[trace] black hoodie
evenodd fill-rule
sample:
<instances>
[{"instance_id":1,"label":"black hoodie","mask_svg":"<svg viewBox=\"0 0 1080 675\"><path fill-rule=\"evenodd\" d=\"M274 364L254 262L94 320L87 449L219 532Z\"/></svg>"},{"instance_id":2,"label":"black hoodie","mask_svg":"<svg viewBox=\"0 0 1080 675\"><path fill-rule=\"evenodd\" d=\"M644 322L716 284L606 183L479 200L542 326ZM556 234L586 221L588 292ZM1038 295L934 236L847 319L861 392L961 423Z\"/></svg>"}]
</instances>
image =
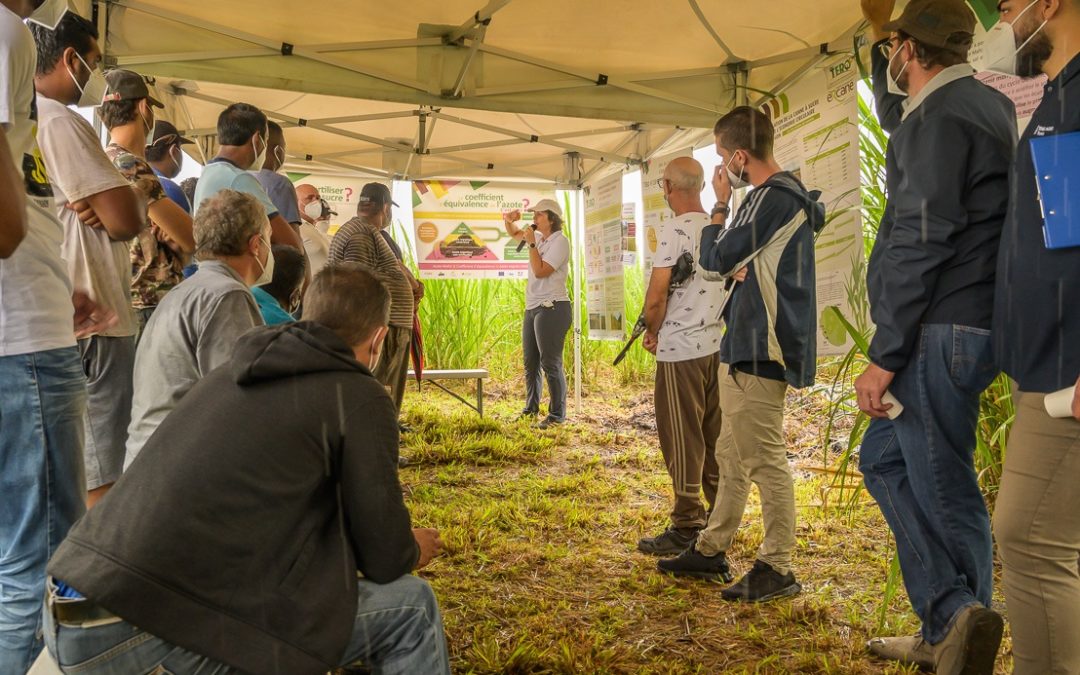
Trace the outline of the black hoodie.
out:
<instances>
[{"instance_id":1,"label":"black hoodie","mask_svg":"<svg viewBox=\"0 0 1080 675\"><path fill-rule=\"evenodd\" d=\"M77 523L49 563L49 573L130 623L173 644L255 674L323 673L338 665L352 633L357 605L357 571L375 583L388 583L411 571L419 555L397 477L398 435L396 410L386 391L334 333L318 324L301 323L253 330L239 340L231 361L202 379L164 421L104 500Z\"/></svg>"}]
</instances>

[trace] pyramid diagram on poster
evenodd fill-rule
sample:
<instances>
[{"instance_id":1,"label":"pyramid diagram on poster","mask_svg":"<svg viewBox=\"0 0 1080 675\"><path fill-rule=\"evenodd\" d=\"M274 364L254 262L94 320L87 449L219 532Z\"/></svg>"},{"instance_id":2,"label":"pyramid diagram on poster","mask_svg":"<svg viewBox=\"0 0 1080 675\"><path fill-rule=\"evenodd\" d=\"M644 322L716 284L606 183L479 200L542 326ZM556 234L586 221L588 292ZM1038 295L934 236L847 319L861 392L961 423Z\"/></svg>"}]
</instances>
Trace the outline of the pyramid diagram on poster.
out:
<instances>
[{"instance_id":1,"label":"pyramid diagram on poster","mask_svg":"<svg viewBox=\"0 0 1080 675\"><path fill-rule=\"evenodd\" d=\"M465 258L471 260L498 260L498 258L473 232L463 221L445 238L436 245L427 257L427 260L437 260L460 259Z\"/></svg>"}]
</instances>

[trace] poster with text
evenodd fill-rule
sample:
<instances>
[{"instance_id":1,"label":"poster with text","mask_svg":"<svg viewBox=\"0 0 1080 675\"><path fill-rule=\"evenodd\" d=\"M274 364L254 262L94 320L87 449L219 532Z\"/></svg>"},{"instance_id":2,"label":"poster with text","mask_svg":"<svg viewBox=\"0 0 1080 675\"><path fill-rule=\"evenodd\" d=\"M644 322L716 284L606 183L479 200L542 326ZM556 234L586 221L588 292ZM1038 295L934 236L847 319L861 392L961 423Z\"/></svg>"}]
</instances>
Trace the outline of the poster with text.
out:
<instances>
[{"instance_id":1,"label":"poster with text","mask_svg":"<svg viewBox=\"0 0 1080 675\"><path fill-rule=\"evenodd\" d=\"M652 266L652 260L657 244L656 234L658 224L675 216L668 207L663 194L663 189L660 182L667 166L673 159L680 157L693 157L691 148L687 148L667 155L654 157L644 164L641 171L643 211L643 228L644 240L641 249L641 258L644 269L644 277L647 284Z\"/></svg>"},{"instance_id":2,"label":"poster with text","mask_svg":"<svg viewBox=\"0 0 1080 675\"><path fill-rule=\"evenodd\" d=\"M375 181L370 178L329 175L323 174L310 174L289 172L287 176L294 185L310 184L318 190L320 197L326 201L331 209L337 215L331 215L329 227L326 233L331 236L347 221L356 216L360 192L365 184L373 182L381 182L393 191L391 181Z\"/></svg>"},{"instance_id":3,"label":"poster with text","mask_svg":"<svg viewBox=\"0 0 1080 675\"><path fill-rule=\"evenodd\" d=\"M532 225L532 214L526 210L542 199L556 199L554 189L535 186L493 183L480 181L415 181L412 185L412 201L417 263L422 279L455 278L524 279L528 274L529 251L527 247L518 248L519 243L506 233L503 222L503 213L515 210L522 210L522 219L516 224L523 228Z\"/></svg>"},{"instance_id":4,"label":"poster with text","mask_svg":"<svg viewBox=\"0 0 1080 675\"><path fill-rule=\"evenodd\" d=\"M636 209L636 204L632 202L623 204L622 210L623 230L623 262L624 266L631 267L636 264L638 247L637 240Z\"/></svg>"},{"instance_id":5,"label":"poster with text","mask_svg":"<svg viewBox=\"0 0 1080 675\"><path fill-rule=\"evenodd\" d=\"M809 190L820 190L827 211L825 228L817 238L816 255L818 317L818 355L823 356L847 353L853 343L842 325L823 311L833 305L854 325L864 325L869 317L854 315L864 312L865 303L858 296L865 296L862 231L860 207L859 118L856 86L859 72L853 55L844 55L825 62L783 93L767 102L762 108L772 119L776 130L775 155L782 168L795 174Z\"/></svg>"},{"instance_id":6,"label":"poster with text","mask_svg":"<svg viewBox=\"0 0 1080 675\"><path fill-rule=\"evenodd\" d=\"M588 329L588 338L595 340L624 340L623 222L622 175L616 174L597 183L585 187L585 211L584 254Z\"/></svg>"}]
</instances>

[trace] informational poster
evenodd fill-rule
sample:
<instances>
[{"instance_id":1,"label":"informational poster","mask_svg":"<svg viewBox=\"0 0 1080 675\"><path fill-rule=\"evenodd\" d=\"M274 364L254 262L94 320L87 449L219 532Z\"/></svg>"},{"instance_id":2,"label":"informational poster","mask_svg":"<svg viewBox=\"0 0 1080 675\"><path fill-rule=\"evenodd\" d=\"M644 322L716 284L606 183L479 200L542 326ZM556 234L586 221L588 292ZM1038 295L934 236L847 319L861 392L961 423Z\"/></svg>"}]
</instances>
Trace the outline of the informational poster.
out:
<instances>
[{"instance_id":1,"label":"informational poster","mask_svg":"<svg viewBox=\"0 0 1080 675\"><path fill-rule=\"evenodd\" d=\"M412 200L417 264L422 278L467 278L518 279L527 277L529 251L506 233L503 222L503 213L515 210L523 211L518 227L531 226L533 214L526 210L542 199L556 199L554 189L535 186L493 183L481 181L415 181L412 186Z\"/></svg>"},{"instance_id":2,"label":"informational poster","mask_svg":"<svg viewBox=\"0 0 1080 675\"><path fill-rule=\"evenodd\" d=\"M644 270L644 276L647 283L652 267L652 261L657 245L657 227L664 221L675 216L668 207L663 195L661 180L668 164L675 158L693 156L691 147L671 154L655 157L644 164L641 171L642 183L644 242L641 253Z\"/></svg>"},{"instance_id":3,"label":"informational poster","mask_svg":"<svg viewBox=\"0 0 1080 675\"><path fill-rule=\"evenodd\" d=\"M595 340L624 340L623 227L622 174L616 174L599 182L585 187L585 230L584 234L585 256L586 303L588 320L588 338Z\"/></svg>"},{"instance_id":4,"label":"informational poster","mask_svg":"<svg viewBox=\"0 0 1080 675\"><path fill-rule=\"evenodd\" d=\"M637 242L636 205L632 202L623 204L622 211L623 233L623 265L627 267L631 267L635 265L637 261L637 251L638 247Z\"/></svg>"},{"instance_id":5,"label":"informational poster","mask_svg":"<svg viewBox=\"0 0 1080 675\"><path fill-rule=\"evenodd\" d=\"M289 172L287 176L294 185L310 184L318 190L321 198L325 200L334 214L331 215L330 224L327 232L331 237L342 224L356 216L360 193L365 184L373 182L380 182L392 189L391 181L376 181L369 178L319 174L310 174Z\"/></svg>"},{"instance_id":6,"label":"informational poster","mask_svg":"<svg viewBox=\"0 0 1080 675\"><path fill-rule=\"evenodd\" d=\"M853 55L844 55L825 62L779 96L769 101L763 108L772 118L776 131L775 155L782 167L798 176L809 190L820 190L827 211L825 228L817 238L816 259L818 313L818 352L820 356L843 354L850 350L851 340L842 326L837 327L824 309L834 305L854 324L861 323L853 316L854 306L864 306L861 302L850 302L848 296L863 286L851 277L861 261L863 250L860 206L859 119L856 86L859 72Z\"/></svg>"}]
</instances>

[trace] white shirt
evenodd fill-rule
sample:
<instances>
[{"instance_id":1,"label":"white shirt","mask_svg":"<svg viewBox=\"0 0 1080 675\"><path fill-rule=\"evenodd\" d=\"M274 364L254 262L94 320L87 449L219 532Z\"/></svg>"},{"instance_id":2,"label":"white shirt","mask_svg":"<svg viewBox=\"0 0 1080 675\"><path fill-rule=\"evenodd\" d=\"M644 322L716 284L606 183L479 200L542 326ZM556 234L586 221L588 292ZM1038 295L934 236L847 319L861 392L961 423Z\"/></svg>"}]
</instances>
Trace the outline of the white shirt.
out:
<instances>
[{"instance_id":1,"label":"white shirt","mask_svg":"<svg viewBox=\"0 0 1080 675\"><path fill-rule=\"evenodd\" d=\"M719 314L724 296L723 282L706 281L698 262L701 230L710 223L710 215L703 213L688 213L665 221L657 227L657 248L653 258L653 268L673 268L682 254L688 252L695 258L695 271L688 283L675 291L668 298L666 314L658 335L657 360L663 362L684 361L711 355L719 351L722 334Z\"/></svg>"},{"instance_id":2,"label":"white shirt","mask_svg":"<svg viewBox=\"0 0 1080 675\"><path fill-rule=\"evenodd\" d=\"M101 306L115 313L118 318L117 324L101 332L102 336L119 337L135 336L136 322L132 304L132 265L129 241L113 241L105 230L88 227L80 222L75 212L64 205L116 188L129 188L130 184L105 153L93 129L81 115L61 103L38 95L39 125L39 143L49 168L58 207L57 213L66 230L61 252L74 288L85 292Z\"/></svg>"},{"instance_id":3,"label":"white shirt","mask_svg":"<svg viewBox=\"0 0 1080 675\"><path fill-rule=\"evenodd\" d=\"M570 243L560 230L553 232L545 238L538 230L536 236L536 248L542 260L550 265L554 271L549 277L537 278L530 262L526 287L526 309L534 309L546 302L569 301L566 285L568 274L568 264L570 256Z\"/></svg>"},{"instance_id":4,"label":"white shirt","mask_svg":"<svg viewBox=\"0 0 1080 675\"><path fill-rule=\"evenodd\" d=\"M299 227L299 231L310 268L310 272L312 276L318 273L328 262L331 239L325 232L304 220Z\"/></svg>"},{"instance_id":5,"label":"white shirt","mask_svg":"<svg viewBox=\"0 0 1080 675\"><path fill-rule=\"evenodd\" d=\"M11 356L74 346L72 288L60 252L65 230L55 215L55 204L48 175L36 141L37 123L34 83L36 64L36 47L31 33L19 17L0 4L0 121L7 135L15 165L23 171L27 194L27 235L13 255L0 263L0 356Z\"/></svg>"}]
</instances>

